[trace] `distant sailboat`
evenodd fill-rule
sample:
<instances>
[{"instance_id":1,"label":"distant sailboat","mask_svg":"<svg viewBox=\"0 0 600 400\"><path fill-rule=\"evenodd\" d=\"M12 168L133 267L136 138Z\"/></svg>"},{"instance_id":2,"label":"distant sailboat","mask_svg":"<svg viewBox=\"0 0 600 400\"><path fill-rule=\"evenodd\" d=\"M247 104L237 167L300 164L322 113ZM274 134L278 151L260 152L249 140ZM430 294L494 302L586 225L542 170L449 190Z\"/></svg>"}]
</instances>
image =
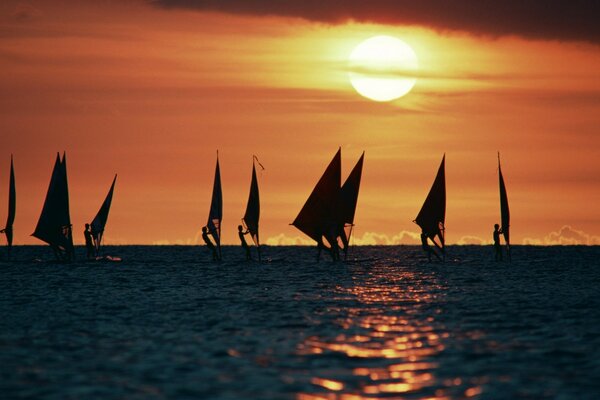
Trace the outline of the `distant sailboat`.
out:
<instances>
[{"instance_id":1,"label":"distant sailboat","mask_svg":"<svg viewBox=\"0 0 600 400\"><path fill-rule=\"evenodd\" d=\"M245 213L242 221L245 227L250 233L254 242L257 247L258 256L259 262L261 258L260 252L259 231L260 205L259 188L256 173L255 162L256 156L253 156L252 179L248 201Z\"/></svg>"},{"instance_id":2,"label":"distant sailboat","mask_svg":"<svg viewBox=\"0 0 600 400\"><path fill-rule=\"evenodd\" d=\"M498 160L499 182L500 205L501 219L501 230L505 239L509 259L509 261L511 257L510 248L510 213L508 199L505 185L502 173L500 162L500 156L498 152Z\"/></svg>"},{"instance_id":3,"label":"distant sailboat","mask_svg":"<svg viewBox=\"0 0 600 400\"><path fill-rule=\"evenodd\" d=\"M292 224L294 226L311 238L316 241L319 246L324 245L337 246L337 243L326 243L323 241L325 233L333 227L335 227L340 223L338 205L340 192L341 172L341 148L340 148L325 171Z\"/></svg>"},{"instance_id":4,"label":"distant sailboat","mask_svg":"<svg viewBox=\"0 0 600 400\"><path fill-rule=\"evenodd\" d=\"M42 211L36 227L33 236L49 244L54 251L56 256L59 261L70 261L73 257L73 248L72 227L70 218L69 205L68 185L66 167L66 156L64 153L61 161L59 154L57 154L56 160Z\"/></svg>"},{"instance_id":5,"label":"distant sailboat","mask_svg":"<svg viewBox=\"0 0 600 400\"><path fill-rule=\"evenodd\" d=\"M341 237L345 258L347 258L348 248L354 225L354 219L357 203L361 179L364 157L364 151L360 158L343 185L340 190L340 197L339 201L341 222L343 223L343 237Z\"/></svg>"},{"instance_id":6,"label":"distant sailboat","mask_svg":"<svg viewBox=\"0 0 600 400\"><path fill-rule=\"evenodd\" d=\"M446 199L445 176L445 155L444 155L434 182L426 199L417 217L413 222L417 223L421 228L423 232L441 251L445 258L445 217ZM435 239L437 235L439 244Z\"/></svg>"},{"instance_id":7,"label":"distant sailboat","mask_svg":"<svg viewBox=\"0 0 600 400\"><path fill-rule=\"evenodd\" d=\"M101 243L103 235L107 221L110 209L115 185L117 176L116 173L108 193L98 212L93 220L90 225L91 230L91 234L94 241L96 256L98 256L100 251Z\"/></svg>"},{"instance_id":8,"label":"distant sailboat","mask_svg":"<svg viewBox=\"0 0 600 400\"><path fill-rule=\"evenodd\" d=\"M6 237L7 243L8 258L10 259L11 252L13 240L13 226L15 218L16 210L16 192L13 159L12 154L11 156L10 176L9 187L8 213L6 225L3 231Z\"/></svg>"},{"instance_id":9,"label":"distant sailboat","mask_svg":"<svg viewBox=\"0 0 600 400\"><path fill-rule=\"evenodd\" d=\"M207 225L209 233L213 236L218 252L219 259L221 259L221 223L222 219L223 203L221 183L219 161L217 152L217 157L216 166L211 203Z\"/></svg>"}]
</instances>

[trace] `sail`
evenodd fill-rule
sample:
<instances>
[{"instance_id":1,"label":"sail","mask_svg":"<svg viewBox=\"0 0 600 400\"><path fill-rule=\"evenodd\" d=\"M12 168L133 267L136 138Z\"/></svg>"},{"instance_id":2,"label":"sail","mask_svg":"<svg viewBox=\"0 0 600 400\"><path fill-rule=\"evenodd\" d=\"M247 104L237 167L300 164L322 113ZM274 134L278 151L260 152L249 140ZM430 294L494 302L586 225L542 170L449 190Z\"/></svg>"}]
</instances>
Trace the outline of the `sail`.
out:
<instances>
[{"instance_id":1,"label":"sail","mask_svg":"<svg viewBox=\"0 0 600 400\"><path fill-rule=\"evenodd\" d=\"M259 241L258 228L260 213L260 205L259 190L255 167L253 158L252 178L249 196L247 205L243 220L244 225L249 231L255 244L259 246Z\"/></svg>"},{"instance_id":2,"label":"sail","mask_svg":"<svg viewBox=\"0 0 600 400\"><path fill-rule=\"evenodd\" d=\"M342 186L340 190L340 219L343 224L346 244L349 242L354 224L354 219L357 203L361 179L364 157L364 151L359 160Z\"/></svg>"},{"instance_id":3,"label":"sail","mask_svg":"<svg viewBox=\"0 0 600 400\"><path fill-rule=\"evenodd\" d=\"M107 221L111 205L113 194L114 188L116 181L117 176L116 173L108 193L98 212L93 220L90 225L92 237L94 238L97 244L97 249L99 249L100 245Z\"/></svg>"},{"instance_id":4,"label":"sail","mask_svg":"<svg viewBox=\"0 0 600 400\"><path fill-rule=\"evenodd\" d=\"M507 194L505 185L500 164L500 157L498 153L498 160L499 182L500 203L501 219L501 229L507 245L508 247L510 244L510 236L509 232L510 226L510 214Z\"/></svg>"},{"instance_id":5,"label":"sail","mask_svg":"<svg viewBox=\"0 0 600 400\"><path fill-rule=\"evenodd\" d=\"M444 246L444 231L446 200L445 177L445 155L444 155L434 182L426 199L415 221L422 229L425 234L435 243L435 236L438 236L440 243L439 245L443 252Z\"/></svg>"},{"instance_id":6,"label":"sail","mask_svg":"<svg viewBox=\"0 0 600 400\"><path fill-rule=\"evenodd\" d=\"M319 243L321 243L321 238L330 225L338 223L338 217L339 213L338 206L341 177L341 149L339 149L315 187L296 218L292 224L301 231Z\"/></svg>"},{"instance_id":7,"label":"sail","mask_svg":"<svg viewBox=\"0 0 600 400\"><path fill-rule=\"evenodd\" d=\"M7 220L5 228L5 233L9 249L12 245L13 237L13 226L15 218L16 210L16 191L13 158L11 154L11 163L10 172L9 189L8 212Z\"/></svg>"},{"instance_id":8,"label":"sail","mask_svg":"<svg viewBox=\"0 0 600 400\"><path fill-rule=\"evenodd\" d=\"M207 225L209 231L214 238L217 245L220 250L221 227L223 203L220 173L219 161L217 156L215 175L213 187L212 198L209 214Z\"/></svg>"},{"instance_id":9,"label":"sail","mask_svg":"<svg viewBox=\"0 0 600 400\"><path fill-rule=\"evenodd\" d=\"M69 207L67 175L66 172L66 154L61 161L59 154L57 156L46 197L38 223L32 236L33 236L47 243L53 247L72 254L73 248Z\"/></svg>"}]
</instances>

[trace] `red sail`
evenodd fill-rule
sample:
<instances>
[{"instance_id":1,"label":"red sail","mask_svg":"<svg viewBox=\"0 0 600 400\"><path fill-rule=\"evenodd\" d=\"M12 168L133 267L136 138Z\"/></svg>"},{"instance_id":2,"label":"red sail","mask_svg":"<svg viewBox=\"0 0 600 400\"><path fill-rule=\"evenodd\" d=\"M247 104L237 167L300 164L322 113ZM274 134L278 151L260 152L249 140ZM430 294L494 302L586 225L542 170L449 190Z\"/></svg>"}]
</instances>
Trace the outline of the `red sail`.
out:
<instances>
[{"instance_id":1,"label":"red sail","mask_svg":"<svg viewBox=\"0 0 600 400\"><path fill-rule=\"evenodd\" d=\"M364 151L360 158L341 188L340 193L340 199L339 203L340 207L340 218L343 225L344 231L346 238L346 243L349 242L352 231L357 203L361 179L364 157Z\"/></svg>"},{"instance_id":2,"label":"red sail","mask_svg":"<svg viewBox=\"0 0 600 400\"><path fill-rule=\"evenodd\" d=\"M500 159L498 154L499 185L500 201L501 223L501 229L507 246L511 245L510 244L510 213L507 194L505 185L500 164Z\"/></svg>"},{"instance_id":3,"label":"red sail","mask_svg":"<svg viewBox=\"0 0 600 400\"><path fill-rule=\"evenodd\" d=\"M91 234L96 240L99 249L107 221L112 201L113 196L114 188L116 181L117 175L115 175L111 186L107 195L98 212L90 225L91 225Z\"/></svg>"},{"instance_id":4,"label":"red sail","mask_svg":"<svg viewBox=\"0 0 600 400\"><path fill-rule=\"evenodd\" d=\"M445 243L444 237L445 225L446 192L445 183L445 155L444 155L436 177L428 195L415 221L422 229L425 234L435 243L435 236L439 238L441 248L444 249Z\"/></svg>"},{"instance_id":5,"label":"red sail","mask_svg":"<svg viewBox=\"0 0 600 400\"><path fill-rule=\"evenodd\" d=\"M9 185L8 215L5 229L5 233L9 249L12 245L13 237L13 226L15 218L16 210L16 191L13 158L11 154L10 180Z\"/></svg>"},{"instance_id":6,"label":"red sail","mask_svg":"<svg viewBox=\"0 0 600 400\"><path fill-rule=\"evenodd\" d=\"M301 231L320 244L322 236L329 227L338 223L338 206L341 178L341 149L339 149L315 187L296 218L292 224Z\"/></svg>"},{"instance_id":7,"label":"red sail","mask_svg":"<svg viewBox=\"0 0 600 400\"><path fill-rule=\"evenodd\" d=\"M223 203L221 183L219 162L218 155L217 158L215 173L211 203L207 225L209 231L214 238L220 253L221 224L222 219Z\"/></svg>"},{"instance_id":8,"label":"red sail","mask_svg":"<svg viewBox=\"0 0 600 400\"><path fill-rule=\"evenodd\" d=\"M253 158L252 178L247 207L243 219L244 224L249 231L255 244L259 247L259 242L258 227L260 215L260 205L259 190L255 167Z\"/></svg>"}]
</instances>

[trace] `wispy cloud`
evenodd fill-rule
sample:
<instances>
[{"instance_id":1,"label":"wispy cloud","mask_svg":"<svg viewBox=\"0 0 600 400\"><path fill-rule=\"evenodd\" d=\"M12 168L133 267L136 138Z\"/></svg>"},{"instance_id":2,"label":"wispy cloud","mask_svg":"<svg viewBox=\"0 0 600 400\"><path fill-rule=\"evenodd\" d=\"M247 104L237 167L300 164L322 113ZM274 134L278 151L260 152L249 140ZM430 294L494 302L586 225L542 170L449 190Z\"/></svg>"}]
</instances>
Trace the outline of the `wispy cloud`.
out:
<instances>
[{"instance_id":1,"label":"wispy cloud","mask_svg":"<svg viewBox=\"0 0 600 400\"><path fill-rule=\"evenodd\" d=\"M592 235L580 230L575 229L568 225L565 225L557 231L550 232L549 234L542 238L532 238L528 237L523 240L523 244L530 245L600 245L600 236Z\"/></svg>"}]
</instances>

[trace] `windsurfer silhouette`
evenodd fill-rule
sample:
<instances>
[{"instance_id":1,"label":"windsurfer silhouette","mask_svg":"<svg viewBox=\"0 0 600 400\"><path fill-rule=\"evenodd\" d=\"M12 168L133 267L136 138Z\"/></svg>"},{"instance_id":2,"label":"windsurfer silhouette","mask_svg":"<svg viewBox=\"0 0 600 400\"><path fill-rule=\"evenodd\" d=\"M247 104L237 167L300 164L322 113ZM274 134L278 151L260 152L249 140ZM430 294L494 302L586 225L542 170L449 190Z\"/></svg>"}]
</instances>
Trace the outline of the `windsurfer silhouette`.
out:
<instances>
[{"instance_id":1,"label":"windsurfer silhouette","mask_svg":"<svg viewBox=\"0 0 600 400\"><path fill-rule=\"evenodd\" d=\"M247 234L251 232L248 230L244 231L242 225L238 225L238 235L240 239L241 243L242 246L245 251L246 255L246 260L252 260L250 249L244 237Z\"/></svg>"},{"instance_id":2,"label":"windsurfer silhouette","mask_svg":"<svg viewBox=\"0 0 600 400\"><path fill-rule=\"evenodd\" d=\"M502 248L500 242L500 236L503 232L500 228L499 224L495 224L494 227L493 237L494 243L495 257L495 261L502 261L503 257L502 256Z\"/></svg>"},{"instance_id":3,"label":"windsurfer silhouette","mask_svg":"<svg viewBox=\"0 0 600 400\"><path fill-rule=\"evenodd\" d=\"M212 254L213 261L218 261L217 252L216 253L216 248L209 236L208 228L205 225L202 229L202 238L204 241L208 249L211 250Z\"/></svg>"},{"instance_id":4,"label":"windsurfer silhouette","mask_svg":"<svg viewBox=\"0 0 600 400\"><path fill-rule=\"evenodd\" d=\"M428 237L425 233L424 231L420 235L423 252L424 251L427 255L428 257L428 261L431 262L431 255L433 254L438 260L439 261L443 261L440 257L434 250L430 248L428 241Z\"/></svg>"},{"instance_id":5,"label":"windsurfer silhouette","mask_svg":"<svg viewBox=\"0 0 600 400\"><path fill-rule=\"evenodd\" d=\"M87 259L91 259L95 258L96 254L96 249L93 241L92 234L90 230L90 224L86 223L84 232L85 242L87 253Z\"/></svg>"},{"instance_id":6,"label":"windsurfer silhouette","mask_svg":"<svg viewBox=\"0 0 600 400\"><path fill-rule=\"evenodd\" d=\"M9 226L4 229L0 230L0 234L4 233L6 235L7 241L7 245L8 259L10 259L12 246L13 231L12 226Z\"/></svg>"}]
</instances>

